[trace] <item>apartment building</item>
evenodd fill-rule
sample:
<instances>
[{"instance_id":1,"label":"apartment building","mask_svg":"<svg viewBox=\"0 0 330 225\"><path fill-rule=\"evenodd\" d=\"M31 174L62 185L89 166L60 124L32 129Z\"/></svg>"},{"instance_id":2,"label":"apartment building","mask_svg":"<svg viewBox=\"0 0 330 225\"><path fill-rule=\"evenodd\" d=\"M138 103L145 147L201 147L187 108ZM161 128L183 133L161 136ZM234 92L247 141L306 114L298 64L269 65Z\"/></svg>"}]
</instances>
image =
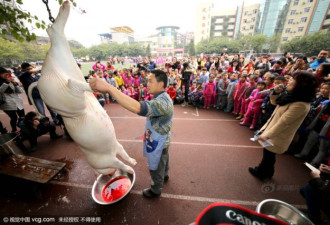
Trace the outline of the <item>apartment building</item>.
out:
<instances>
[{"instance_id":1,"label":"apartment building","mask_svg":"<svg viewBox=\"0 0 330 225\"><path fill-rule=\"evenodd\" d=\"M215 38L228 37L232 39L234 38L235 27L237 14L237 10L233 10L229 11L225 11L216 11L212 12L211 17L210 38Z\"/></svg>"},{"instance_id":2,"label":"apartment building","mask_svg":"<svg viewBox=\"0 0 330 225\"><path fill-rule=\"evenodd\" d=\"M330 30L330 3L328 3L328 7L324 16L321 27L320 29L323 30Z\"/></svg>"},{"instance_id":3,"label":"apartment building","mask_svg":"<svg viewBox=\"0 0 330 225\"><path fill-rule=\"evenodd\" d=\"M284 28L282 34L282 42L286 42L291 40L295 38L299 39L303 37L304 35L316 32L322 29L322 22L327 22L325 16L328 11L329 5L329 0L292 0L287 15L285 22Z\"/></svg>"},{"instance_id":4,"label":"apartment building","mask_svg":"<svg viewBox=\"0 0 330 225\"><path fill-rule=\"evenodd\" d=\"M243 36L249 35L251 36L255 34L258 28L259 17L260 11L260 4L257 4L246 6L245 7L243 2L243 9L241 13L240 25L239 30L240 35Z\"/></svg>"}]
</instances>

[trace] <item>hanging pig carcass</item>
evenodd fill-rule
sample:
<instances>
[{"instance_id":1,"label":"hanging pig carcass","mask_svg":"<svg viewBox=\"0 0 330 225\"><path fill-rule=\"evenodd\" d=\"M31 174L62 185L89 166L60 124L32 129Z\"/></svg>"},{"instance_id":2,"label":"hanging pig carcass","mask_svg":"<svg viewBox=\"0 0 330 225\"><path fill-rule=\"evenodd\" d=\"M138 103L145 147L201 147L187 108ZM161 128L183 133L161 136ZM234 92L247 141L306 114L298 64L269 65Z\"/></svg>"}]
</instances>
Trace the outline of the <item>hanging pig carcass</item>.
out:
<instances>
[{"instance_id":1,"label":"hanging pig carcass","mask_svg":"<svg viewBox=\"0 0 330 225\"><path fill-rule=\"evenodd\" d=\"M132 165L136 165L136 160L128 156L122 145L117 141L113 125L105 110L101 106L93 94L89 85L85 80L83 75L73 57L68 43L64 33L64 28L70 13L70 5L67 0L60 8L57 18L51 27L46 29L51 41L51 47L48 52L41 71L41 77L37 84L39 91L44 102L56 112L62 116L67 130L72 138L79 146L91 167L98 173L103 174L112 174L116 168L121 169L130 173L134 172L132 168L121 161L116 157L118 155Z\"/></svg>"}]
</instances>

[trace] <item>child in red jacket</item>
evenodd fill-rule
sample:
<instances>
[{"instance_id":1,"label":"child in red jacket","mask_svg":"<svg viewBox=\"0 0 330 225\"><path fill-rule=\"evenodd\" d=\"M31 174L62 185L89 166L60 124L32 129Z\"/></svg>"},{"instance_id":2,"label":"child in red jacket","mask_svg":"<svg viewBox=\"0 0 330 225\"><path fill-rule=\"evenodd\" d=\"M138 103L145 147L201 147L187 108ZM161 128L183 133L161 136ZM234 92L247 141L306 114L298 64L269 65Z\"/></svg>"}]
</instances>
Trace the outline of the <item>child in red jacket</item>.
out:
<instances>
[{"instance_id":1,"label":"child in red jacket","mask_svg":"<svg viewBox=\"0 0 330 225\"><path fill-rule=\"evenodd\" d=\"M167 90L168 95L169 95L173 102L174 102L175 99L177 95L176 89L174 87L172 82L171 84L170 82L169 87Z\"/></svg>"}]
</instances>

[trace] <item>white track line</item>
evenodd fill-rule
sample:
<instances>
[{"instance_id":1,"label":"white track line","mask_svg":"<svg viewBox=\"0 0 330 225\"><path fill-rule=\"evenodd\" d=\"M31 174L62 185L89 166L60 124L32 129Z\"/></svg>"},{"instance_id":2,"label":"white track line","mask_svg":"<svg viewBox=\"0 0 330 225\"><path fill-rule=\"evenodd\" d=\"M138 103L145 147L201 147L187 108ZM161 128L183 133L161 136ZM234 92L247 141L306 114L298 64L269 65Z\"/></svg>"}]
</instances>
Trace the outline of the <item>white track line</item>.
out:
<instances>
[{"instance_id":1,"label":"white track line","mask_svg":"<svg viewBox=\"0 0 330 225\"><path fill-rule=\"evenodd\" d=\"M241 148L252 148L256 149L257 148L261 148L261 146L257 146L243 145L236 145L218 144L213 144L203 143L179 142L175 142L171 141L171 145L186 145L201 146L205 146L220 147L224 147ZM119 142L139 143L142 143L142 140L134 140L118 139Z\"/></svg>"},{"instance_id":2,"label":"white track line","mask_svg":"<svg viewBox=\"0 0 330 225\"><path fill-rule=\"evenodd\" d=\"M228 199L214 198L201 197L197 196L175 195L175 194L162 193L161 196L163 198L181 200L193 201L202 202L206 202L213 203L218 202L229 203L238 205L251 206L257 206L259 203L255 201L232 200ZM78 184L70 182L54 181L50 181L51 184L59 185L69 187L74 187L88 189L92 189L92 185L80 184ZM142 195L142 192L137 190L131 190L130 194L131 193L137 195ZM295 207L299 209L307 209L305 205L292 205Z\"/></svg>"},{"instance_id":3,"label":"white track line","mask_svg":"<svg viewBox=\"0 0 330 225\"><path fill-rule=\"evenodd\" d=\"M233 119L204 119L188 118L173 118L173 120L179 120L196 121L210 121L227 122L238 122L237 120ZM112 119L138 119L145 120L145 117L109 117ZM198 115L199 117L199 115L198 111L197 111ZM196 114L192 114L195 115L196 117ZM195 109L197 110L197 108Z\"/></svg>"}]
</instances>

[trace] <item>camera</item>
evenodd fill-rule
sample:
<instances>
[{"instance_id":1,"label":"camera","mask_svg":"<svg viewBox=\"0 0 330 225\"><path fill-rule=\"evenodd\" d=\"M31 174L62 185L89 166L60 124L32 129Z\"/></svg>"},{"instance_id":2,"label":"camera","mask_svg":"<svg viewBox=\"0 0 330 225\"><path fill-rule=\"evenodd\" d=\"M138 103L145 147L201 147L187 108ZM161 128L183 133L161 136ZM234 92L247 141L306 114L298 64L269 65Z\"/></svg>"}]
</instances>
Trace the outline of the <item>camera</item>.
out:
<instances>
[{"instance_id":1,"label":"camera","mask_svg":"<svg viewBox=\"0 0 330 225\"><path fill-rule=\"evenodd\" d=\"M48 124L50 120L49 119L48 117L43 117L39 119L39 122L43 124Z\"/></svg>"}]
</instances>

